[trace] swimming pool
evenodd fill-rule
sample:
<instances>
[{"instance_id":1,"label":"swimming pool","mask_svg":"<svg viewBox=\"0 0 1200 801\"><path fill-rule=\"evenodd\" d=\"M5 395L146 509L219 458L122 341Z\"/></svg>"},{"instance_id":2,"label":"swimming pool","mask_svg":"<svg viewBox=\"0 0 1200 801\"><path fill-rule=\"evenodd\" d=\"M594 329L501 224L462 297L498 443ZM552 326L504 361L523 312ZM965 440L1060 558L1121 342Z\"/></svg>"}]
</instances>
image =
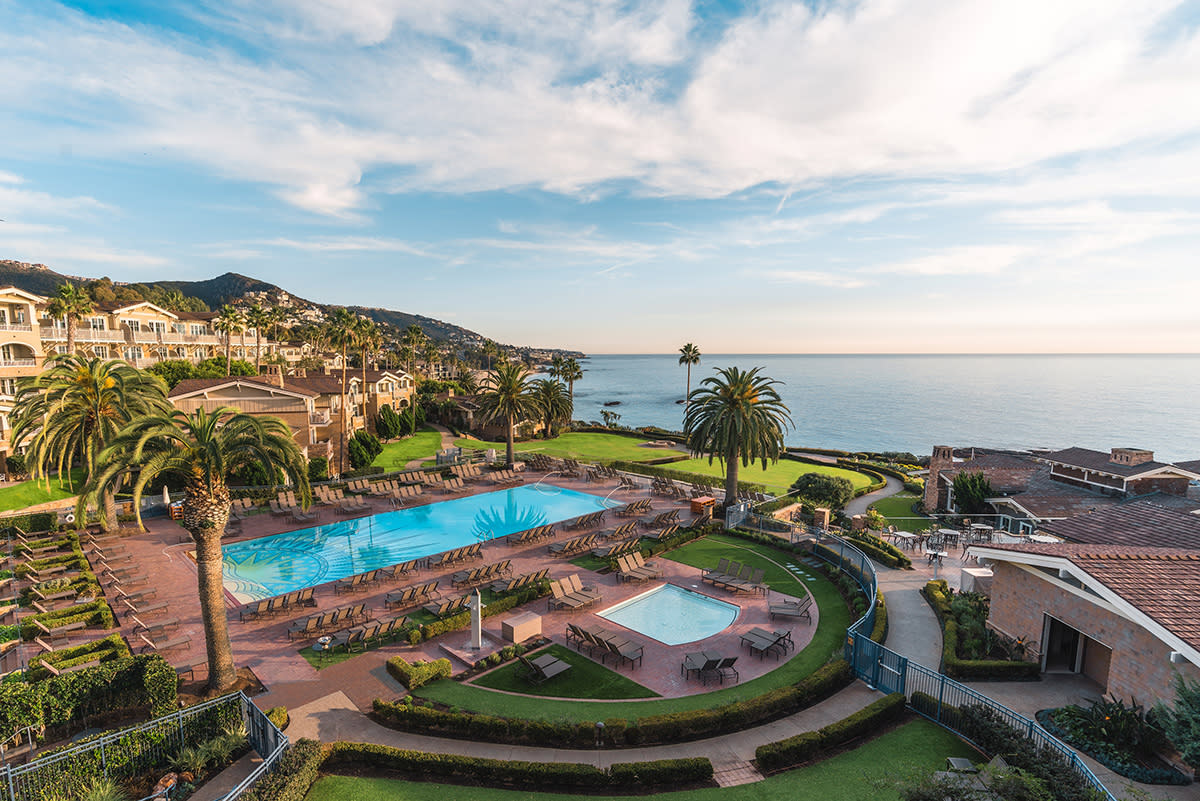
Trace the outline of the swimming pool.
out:
<instances>
[{"instance_id":1,"label":"swimming pool","mask_svg":"<svg viewBox=\"0 0 1200 801\"><path fill-rule=\"evenodd\" d=\"M522 486L288 532L224 546L224 587L241 602L258 600L459 547L620 505L596 496L556 487Z\"/></svg>"},{"instance_id":2,"label":"swimming pool","mask_svg":"<svg viewBox=\"0 0 1200 801\"><path fill-rule=\"evenodd\" d=\"M601 611L597 615L668 645L679 645L707 638L723 630L735 621L740 610L738 606L670 584L665 584Z\"/></svg>"}]
</instances>

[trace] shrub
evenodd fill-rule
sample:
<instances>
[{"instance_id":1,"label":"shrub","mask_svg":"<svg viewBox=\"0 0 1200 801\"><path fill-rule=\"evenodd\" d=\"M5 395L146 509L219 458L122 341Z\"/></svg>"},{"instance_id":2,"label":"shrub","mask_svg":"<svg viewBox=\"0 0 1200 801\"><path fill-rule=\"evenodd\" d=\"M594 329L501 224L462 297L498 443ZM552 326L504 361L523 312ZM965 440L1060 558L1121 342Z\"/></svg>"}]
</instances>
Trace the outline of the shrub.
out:
<instances>
[{"instance_id":1,"label":"shrub","mask_svg":"<svg viewBox=\"0 0 1200 801\"><path fill-rule=\"evenodd\" d=\"M1175 701L1170 707L1160 704L1156 707L1156 717L1163 729L1165 735L1179 752L1185 762L1191 765L1200 765L1200 682L1175 674Z\"/></svg>"},{"instance_id":2,"label":"shrub","mask_svg":"<svg viewBox=\"0 0 1200 801\"><path fill-rule=\"evenodd\" d=\"M876 561L889 567L903 569L911 568L911 559L892 544L888 543L874 535L863 532L850 532L849 537L857 548Z\"/></svg>"},{"instance_id":3,"label":"shrub","mask_svg":"<svg viewBox=\"0 0 1200 801\"><path fill-rule=\"evenodd\" d=\"M821 751L832 749L880 728L899 717L905 709L905 697L903 693L894 693L878 700L848 717L824 727L817 732L805 732L789 738L760 746L756 750L756 760L761 770L774 771L810 760Z\"/></svg>"},{"instance_id":4,"label":"shrub","mask_svg":"<svg viewBox=\"0 0 1200 801\"><path fill-rule=\"evenodd\" d=\"M947 676L958 679L976 680L981 679L1016 680L1032 680L1038 678L1041 666L1037 663L1018 660L996 659L964 659L959 656L960 623L954 612L953 604L957 601L960 614L974 616L977 610L972 610L972 604L980 603L970 594L956 600L945 580L929 581L921 590L943 625L943 647L942 668ZM980 637L988 636L991 632L984 632L982 621L976 625L973 621L968 631L978 631Z\"/></svg>"},{"instance_id":5,"label":"shrub","mask_svg":"<svg viewBox=\"0 0 1200 801\"><path fill-rule=\"evenodd\" d=\"M348 446L348 454L351 466L355 469L361 469L369 466L374 457L369 454L359 439L356 437L350 439Z\"/></svg>"},{"instance_id":6,"label":"shrub","mask_svg":"<svg viewBox=\"0 0 1200 801\"><path fill-rule=\"evenodd\" d=\"M285 730L290 723L290 719L286 706L277 706L267 710L266 715L271 722L281 731Z\"/></svg>"},{"instance_id":7,"label":"shrub","mask_svg":"<svg viewBox=\"0 0 1200 801\"><path fill-rule=\"evenodd\" d=\"M827 507L831 509L842 509L854 496L854 488L852 483L847 479L837 476L831 476L818 473L806 473L797 478L792 484L791 489L797 497L807 500L819 506Z\"/></svg>"},{"instance_id":8,"label":"shrub","mask_svg":"<svg viewBox=\"0 0 1200 801\"><path fill-rule=\"evenodd\" d=\"M308 464L308 471L310 482L317 482L327 480L329 476L329 462L327 458L319 456L310 458Z\"/></svg>"},{"instance_id":9,"label":"shrub","mask_svg":"<svg viewBox=\"0 0 1200 801\"><path fill-rule=\"evenodd\" d=\"M240 797L245 801L303 801L317 777L322 764L326 757L326 752L320 743L309 739L301 739L291 746L281 757L275 768L260 778L252 788Z\"/></svg>"},{"instance_id":10,"label":"shrub","mask_svg":"<svg viewBox=\"0 0 1200 801\"><path fill-rule=\"evenodd\" d=\"M11 476L22 476L27 475L27 468L24 456L18 453L7 456L5 460L5 466L7 474Z\"/></svg>"},{"instance_id":11,"label":"shrub","mask_svg":"<svg viewBox=\"0 0 1200 801\"><path fill-rule=\"evenodd\" d=\"M110 629L115 627L115 619L111 609L105 601L99 600L88 603L70 606L25 617L21 621L21 637L28 642L42 632L33 621L38 620L49 629L80 621L87 623L87 625Z\"/></svg>"},{"instance_id":12,"label":"shrub","mask_svg":"<svg viewBox=\"0 0 1200 801\"><path fill-rule=\"evenodd\" d=\"M611 784L620 787L631 787L637 785L647 787L705 783L713 781L713 767L708 758L685 758L631 763L614 763L609 769Z\"/></svg>"},{"instance_id":13,"label":"shrub","mask_svg":"<svg viewBox=\"0 0 1200 801\"><path fill-rule=\"evenodd\" d=\"M452 668L449 659L445 658L438 659L431 662L421 662L409 663L399 655L388 659L386 664L389 674L410 690L416 689L432 681L451 676Z\"/></svg>"}]
</instances>

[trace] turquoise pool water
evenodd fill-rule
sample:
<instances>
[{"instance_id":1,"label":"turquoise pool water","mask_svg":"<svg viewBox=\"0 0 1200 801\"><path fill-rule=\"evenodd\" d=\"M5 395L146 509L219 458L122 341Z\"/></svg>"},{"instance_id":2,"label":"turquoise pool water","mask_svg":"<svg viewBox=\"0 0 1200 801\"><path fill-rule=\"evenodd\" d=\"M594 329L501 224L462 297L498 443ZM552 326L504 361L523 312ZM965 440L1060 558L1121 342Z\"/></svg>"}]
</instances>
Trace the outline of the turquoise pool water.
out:
<instances>
[{"instance_id":1,"label":"turquoise pool water","mask_svg":"<svg viewBox=\"0 0 1200 801\"><path fill-rule=\"evenodd\" d=\"M620 505L597 496L554 487L523 486L307 528L225 546L223 571L225 588L241 602L258 600L459 547Z\"/></svg>"},{"instance_id":2,"label":"turquoise pool water","mask_svg":"<svg viewBox=\"0 0 1200 801\"><path fill-rule=\"evenodd\" d=\"M735 621L740 610L738 606L670 584L665 584L598 612L599 616L668 645L678 645L704 639L720 632Z\"/></svg>"}]
</instances>

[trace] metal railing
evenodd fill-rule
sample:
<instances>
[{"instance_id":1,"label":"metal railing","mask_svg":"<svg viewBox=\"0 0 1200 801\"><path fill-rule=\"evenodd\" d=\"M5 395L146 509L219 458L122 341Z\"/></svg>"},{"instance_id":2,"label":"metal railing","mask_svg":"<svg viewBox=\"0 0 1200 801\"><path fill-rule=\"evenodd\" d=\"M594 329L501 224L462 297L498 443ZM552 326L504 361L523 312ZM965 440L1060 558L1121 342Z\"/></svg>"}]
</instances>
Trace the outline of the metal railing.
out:
<instances>
[{"instance_id":1,"label":"metal railing","mask_svg":"<svg viewBox=\"0 0 1200 801\"><path fill-rule=\"evenodd\" d=\"M245 726L249 744L264 759L252 775L225 798L235 799L260 775L274 766L288 745L288 738L241 691L206 701L150 721L104 734L92 740L51 752L24 765L4 767L0 775L0 801L37 801L50 789L64 791L63 783L77 778L81 782L86 768L94 769L98 764L105 777L118 770L122 776L133 775L169 766L172 757L182 747L199 744L209 734L212 724L209 715L224 712L231 717L238 715Z\"/></svg>"}]
</instances>

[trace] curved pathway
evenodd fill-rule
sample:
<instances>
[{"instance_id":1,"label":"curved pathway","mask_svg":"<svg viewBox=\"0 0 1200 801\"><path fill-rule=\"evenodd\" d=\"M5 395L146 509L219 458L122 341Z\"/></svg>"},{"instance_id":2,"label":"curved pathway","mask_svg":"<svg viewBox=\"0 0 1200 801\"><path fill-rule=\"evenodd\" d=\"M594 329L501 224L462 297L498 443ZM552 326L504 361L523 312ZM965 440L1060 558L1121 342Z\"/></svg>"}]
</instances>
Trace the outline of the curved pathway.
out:
<instances>
[{"instance_id":1,"label":"curved pathway","mask_svg":"<svg viewBox=\"0 0 1200 801\"><path fill-rule=\"evenodd\" d=\"M895 477L885 474L886 486L880 489L853 499L845 506L844 513L848 516L859 514L865 514L869 505L877 501L903 491L904 483Z\"/></svg>"}]
</instances>

